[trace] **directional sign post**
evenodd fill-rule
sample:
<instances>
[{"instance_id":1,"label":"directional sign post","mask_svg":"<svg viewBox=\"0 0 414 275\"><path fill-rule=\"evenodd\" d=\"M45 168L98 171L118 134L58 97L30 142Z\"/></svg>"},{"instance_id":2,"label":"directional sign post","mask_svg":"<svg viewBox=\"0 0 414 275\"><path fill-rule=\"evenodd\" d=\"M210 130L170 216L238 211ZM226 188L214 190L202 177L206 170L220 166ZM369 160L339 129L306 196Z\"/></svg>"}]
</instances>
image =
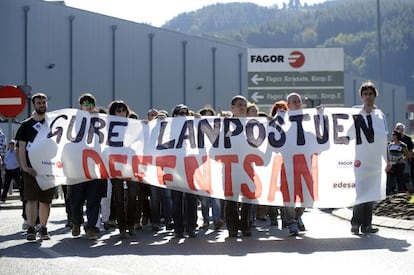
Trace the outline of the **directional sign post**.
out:
<instances>
[{"instance_id":1,"label":"directional sign post","mask_svg":"<svg viewBox=\"0 0 414 275\"><path fill-rule=\"evenodd\" d=\"M12 118L17 116L24 110L26 103L26 96L23 91L19 88L14 86L5 86L0 88L0 114L8 118Z\"/></svg>"},{"instance_id":2,"label":"directional sign post","mask_svg":"<svg viewBox=\"0 0 414 275\"><path fill-rule=\"evenodd\" d=\"M312 107L321 104L325 106L344 106L344 58L343 49L339 48L308 48L304 49L264 48L248 49L248 98L263 109L268 108L275 102L281 100L285 100L287 95L292 92L296 92L300 94L307 107Z\"/></svg>"}]
</instances>

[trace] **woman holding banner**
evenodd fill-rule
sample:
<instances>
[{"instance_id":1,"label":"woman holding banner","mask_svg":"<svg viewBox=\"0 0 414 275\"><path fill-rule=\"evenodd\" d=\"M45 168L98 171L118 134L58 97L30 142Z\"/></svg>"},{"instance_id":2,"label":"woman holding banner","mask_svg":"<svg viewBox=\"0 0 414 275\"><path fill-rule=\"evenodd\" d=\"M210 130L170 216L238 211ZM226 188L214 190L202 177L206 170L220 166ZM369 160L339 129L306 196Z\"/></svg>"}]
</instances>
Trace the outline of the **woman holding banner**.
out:
<instances>
[{"instance_id":1,"label":"woman holding banner","mask_svg":"<svg viewBox=\"0 0 414 275\"><path fill-rule=\"evenodd\" d=\"M127 229L130 236L136 236L136 231L134 226L136 222L137 216L137 200L139 188L139 182L127 181L123 179L115 178L117 179L111 179L112 185L112 194L114 198L116 213L116 217L120 233L119 238L124 240L127 236ZM129 117L131 112L129 108L124 101L120 100L115 100L110 103L108 107L109 115L113 115L123 117ZM127 209L125 214L125 205L124 196L126 196L127 202Z\"/></svg>"}]
</instances>

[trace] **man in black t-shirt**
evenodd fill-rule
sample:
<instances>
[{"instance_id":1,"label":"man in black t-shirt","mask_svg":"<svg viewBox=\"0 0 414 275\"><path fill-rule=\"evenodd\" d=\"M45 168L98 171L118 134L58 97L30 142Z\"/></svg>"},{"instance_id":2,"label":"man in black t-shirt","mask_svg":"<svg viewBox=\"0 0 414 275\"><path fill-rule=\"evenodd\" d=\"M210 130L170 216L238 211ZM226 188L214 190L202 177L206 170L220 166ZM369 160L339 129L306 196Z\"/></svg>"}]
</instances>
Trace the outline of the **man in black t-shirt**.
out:
<instances>
[{"instance_id":1,"label":"man in black t-shirt","mask_svg":"<svg viewBox=\"0 0 414 275\"><path fill-rule=\"evenodd\" d=\"M401 135L401 141L407 145L407 150L408 148L409 155L406 161L406 165L409 166L403 171L407 172L408 176L406 177L407 187L408 191L414 191L413 185L414 181L414 167L413 162L414 164L413 153L414 145L412 140L409 136L405 134L405 125L401 123L397 123L395 127L395 130L399 132Z\"/></svg>"},{"instance_id":2,"label":"man in black t-shirt","mask_svg":"<svg viewBox=\"0 0 414 275\"><path fill-rule=\"evenodd\" d=\"M41 240L46 240L50 239L48 234L46 225L49 217L50 207L55 190L55 188L51 188L46 190L42 190L37 183L35 176L37 175L36 170L33 169L28 156L31 145L42 126L45 120L45 114L47 110L47 96L42 93L35 93L31 99L34 111L33 115L29 118L23 121L16 134L16 139L19 146L18 155L21 169L22 169L24 189L23 197L26 202L26 211L27 221L29 226L27 232L26 239L29 241L36 241L36 235L35 226L37 217L39 217L40 225L41 227L39 231Z\"/></svg>"}]
</instances>

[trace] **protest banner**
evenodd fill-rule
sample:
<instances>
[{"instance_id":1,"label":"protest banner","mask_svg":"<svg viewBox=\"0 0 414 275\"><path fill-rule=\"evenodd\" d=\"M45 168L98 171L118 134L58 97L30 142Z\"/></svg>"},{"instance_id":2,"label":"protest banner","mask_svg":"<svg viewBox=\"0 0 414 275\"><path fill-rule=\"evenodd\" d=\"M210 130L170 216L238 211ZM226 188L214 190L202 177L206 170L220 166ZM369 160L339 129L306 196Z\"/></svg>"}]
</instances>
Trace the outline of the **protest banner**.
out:
<instances>
[{"instance_id":1,"label":"protest banner","mask_svg":"<svg viewBox=\"0 0 414 275\"><path fill-rule=\"evenodd\" d=\"M384 114L378 109L366 117L358 108L322 108L318 109L308 109L278 113L273 119L262 118L184 117L162 119L146 122L102 114L91 114L75 109L63 109L48 113L46 122L30 147L29 155L31 163L38 173L37 179L42 189L62 184L72 184L95 178L120 178L201 195L256 204L329 208L344 207L363 202L379 200L385 197L386 175L384 171L386 164L387 130Z\"/></svg>"}]
</instances>

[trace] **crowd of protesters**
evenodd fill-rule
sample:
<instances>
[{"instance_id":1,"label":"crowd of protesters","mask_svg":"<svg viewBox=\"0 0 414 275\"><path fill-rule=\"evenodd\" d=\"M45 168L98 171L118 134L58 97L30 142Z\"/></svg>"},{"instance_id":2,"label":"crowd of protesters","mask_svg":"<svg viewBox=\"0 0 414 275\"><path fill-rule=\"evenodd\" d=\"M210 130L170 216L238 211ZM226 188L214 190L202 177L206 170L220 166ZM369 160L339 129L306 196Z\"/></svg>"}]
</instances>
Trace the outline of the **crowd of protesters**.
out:
<instances>
[{"instance_id":1,"label":"crowd of protesters","mask_svg":"<svg viewBox=\"0 0 414 275\"><path fill-rule=\"evenodd\" d=\"M216 231L227 229L229 238L242 236L247 237L252 235L251 228L255 226L255 220L269 221L269 226L279 226L279 219L283 228L287 228L290 236L298 236L300 231L306 230L302 217L305 208L267 206L257 205L200 196L175 190L171 190L124 179L93 179L73 185L61 186L64 194L67 217L66 227L70 228L73 238L82 236L93 241L109 230L118 230L118 238L123 239L135 236L144 225L151 224L151 231L170 230L178 238L195 238L199 230L206 230L210 228ZM7 192L12 181L21 187L23 206L24 230L28 230L25 238L29 241L35 241L38 235L41 240L49 240L47 225L52 200L56 195L56 188L41 190L36 181L36 171L32 168L28 155L28 147L35 137L44 122L47 109L47 96L42 93L35 93L31 101L34 111L31 117L23 121L15 136L15 140L10 140L7 148L4 134L0 138L2 151L1 159L6 171L1 198L3 202L7 199ZM283 100L274 103L268 114L260 111L258 107L240 95L234 96L229 105L230 111L222 111L218 112L208 105L197 111L193 111L183 104L176 105L170 113L165 110L150 109L142 122L169 117L190 116L200 117L205 116L223 116L246 117L260 116L272 118L279 112L301 109L303 105L301 95L292 92ZM413 142L405 133L405 125L398 123L392 133L392 139L389 143L388 150L387 181L386 194L391 195L398 192L412 192L412 164ZM99 108L95 96L89 92L78 97L79 108L92 114L101 113L133 119L139 119L138 115L123 100L114 100L105 108ZM355 206L350 231L355 234L364 233L376 233L379 229L371 227L372 202ZM374 103L378 92L372 82L366 82L361 86L359 93L363 104L358 107L368 114L376 107ZM198 224L198 207L201 208L202 224Z\"/></svg>"}]
</instances>

